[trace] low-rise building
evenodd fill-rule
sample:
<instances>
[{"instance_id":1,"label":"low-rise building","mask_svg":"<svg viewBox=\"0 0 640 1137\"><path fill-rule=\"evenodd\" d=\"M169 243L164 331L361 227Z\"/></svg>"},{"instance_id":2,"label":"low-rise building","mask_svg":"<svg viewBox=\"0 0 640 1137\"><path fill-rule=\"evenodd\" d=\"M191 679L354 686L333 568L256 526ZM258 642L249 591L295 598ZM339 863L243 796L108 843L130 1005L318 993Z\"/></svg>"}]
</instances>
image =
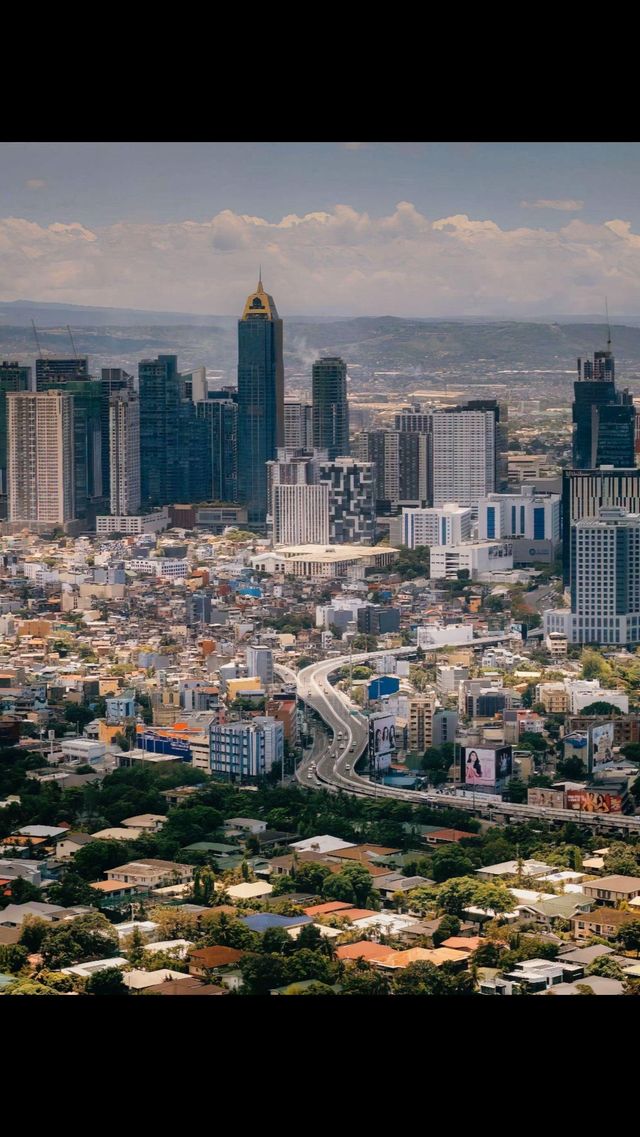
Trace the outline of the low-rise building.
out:
<instances>
[{"instance_id":1,"label":"low-rise building","mask_svg":"<svg viewBox=\"0 0 640 1137\"><path fill-rule=\"evenodd\" d=\"M636 877L621 875L610 875L593 882L585 882L583 889L585 895L596 900L599 906L614 906L624 901L628 902L633 899L640 896L640 877Z\"/></svg>"},{"instance_id":2,"label":"low-rise building","mask_svg":"<svg viewBox=\"0 0 640 1137\"><path fill-rule=\"evenodd\" d=\"M193 878L194 870L192 866L154 858L150 858L144 861L132 862L111 869L106 872L107 881L117 882L149 888L155 888L160 886L190 882Z\"/></svg>"},{"instance_id":3,"label":"low-rise building","mask_svg":"<svg viewBox=\"0 0 640 1137\"><path fill-rule=\"evenodd\" d=\"M608 907L598 907L589 913L579 913L571 919L574 938L579 941L585 940L595 936L611 939L615 939L621 927L627 924L638 920L637 912L627 912Z\"/></svg>"}]
</instances>

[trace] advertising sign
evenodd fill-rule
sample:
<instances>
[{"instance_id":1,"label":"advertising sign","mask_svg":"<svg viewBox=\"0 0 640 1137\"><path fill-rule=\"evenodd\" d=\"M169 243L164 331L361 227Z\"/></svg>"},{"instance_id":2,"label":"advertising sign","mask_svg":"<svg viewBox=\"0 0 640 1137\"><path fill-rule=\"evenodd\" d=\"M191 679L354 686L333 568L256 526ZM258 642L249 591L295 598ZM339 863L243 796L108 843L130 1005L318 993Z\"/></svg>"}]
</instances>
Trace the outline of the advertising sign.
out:
<instances>
[{"instance_id":1,"label":"advertising sign","mask_svg":"<svg viewBox=\"0 0 640 1137\"><path fill-rule=\"evenodd\" d=\"M512 635L519 636L525 643L527 639L528 629L527 624L519 622L512 622L510 625L510 634Z\"/></svg>"},{"instance_id":2,"label":"advertising sign","mask_svg":"<svg viewBox=\"0 0 640 1137\"><path fill-rule=\"evenodd\" d=\"M462 764L464 772L463 777L466 784L484 786L493 786L497 783L507 780L511 776L512 768L512 752L510 746L493 749L470 747L463 748L463 757Z\"/></svg>"},{"instance_id":3,"label":"advertising sign","mask_svg":"<svg viewBox=\"0 0 640 1137\"><path fill-rule=\"evenodd\" d=\"M566 794L567 802L567 809L589 813L600 813L605 814L622 812L622 800L619 795L589 790L568 790Z\"/></svg>"},{"instance_id":4,"label":"advertising sign","mask_svg":"<svg viewBox=\"0 0 640 1137\"><path fill-rule=\"evenodd\" d=\"M528 790L528 794L527 801L529 805L560 809L565 809L565 795L564 791L546 789L534 788Z\"/></svg>"},{"instance_id":5,"label":"advertising sign","mask_svg":"<svg viewBox=\"0 0 640 1137\"><path fill-rule=\"evenodd\" d=\"M369 750L371 758L377 760L390 755L395 748L395 721L394 716L384 712L369 716Z\"/></svg>"},{"instance_id":6,"label":"advertising sign","mask_svg":"<svg viewBox=\"0 0 640 1137\"><path fill-rule=\"evenodd\" d=\"M596 773L616 765L616 758L613 753L614 731L614 724L611 722L594 726L591 730L591 757L590 772Z\"/></svg>"},{"instance_id":7,"label":"advertising sign","mask_svg":"<svg viewBox=\"0 0 640 1137\"><path fill-rule=\"evenodd\" d=\"M145 751L180 758L184 761L189 761L191 757L191 748L187 741L177 738L167 738L149 731L138 735L137 742L138 747Z\"/></svg>"}]
</instances>

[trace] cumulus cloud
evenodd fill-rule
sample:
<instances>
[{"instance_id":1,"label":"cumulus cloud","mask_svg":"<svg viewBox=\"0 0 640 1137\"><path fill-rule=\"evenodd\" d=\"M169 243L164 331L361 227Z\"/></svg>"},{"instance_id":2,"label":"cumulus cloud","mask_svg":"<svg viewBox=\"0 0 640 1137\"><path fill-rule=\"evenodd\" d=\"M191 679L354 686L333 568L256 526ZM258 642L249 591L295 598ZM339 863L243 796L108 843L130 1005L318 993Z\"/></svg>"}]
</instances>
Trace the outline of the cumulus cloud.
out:
<instances>
[{"instance_id":1,"label":"cumulus cloud","mask_svg":"<svg viewBox=\"0 0 640 1137\"><path fill-rule=\"evenodd\" d=\"M26 188L32 190L43 189L46 185L46 181L41 179L33 178L29 179L24 183Z\"/></svg>"},{"instance_id":2,"label":"cumulus cloud","mask_svg":"<svg viewBox=\"0 0 640 1137\"><path fill-rule=\"evenodd\" d=\"M43 225L21 218L0 219L0 299L9 300L24 296L40 300L229 314L240 312L262 262L263 279L282 313L429 316L506 314L516 316L558 310L578 313L597 309L606 290L612 310L628 311L640 304L640 239L626 219L614 218L598 223L571 217L558 229L528 226L504 229L492 219L460 213L430 219L410 202L402 201L386 216L377 218L343 203L329 210L285 215L275 220L223 210L209 220L160 223L121 222L92 230L80 221Z\"/></svg>"},{"instance_id":3,"label":"cumulus cloud","mask_svg":"<svg viewBox=\"0 0 640 1137\"><path fill-rule=\"evenodd\" d=\"M573 199L538 199L532 202L521 201L520 205L522 208L543 209L549 209L570 212L574 212L582 210L584 206L584 201Z\"/></svg>"}]
</instances>

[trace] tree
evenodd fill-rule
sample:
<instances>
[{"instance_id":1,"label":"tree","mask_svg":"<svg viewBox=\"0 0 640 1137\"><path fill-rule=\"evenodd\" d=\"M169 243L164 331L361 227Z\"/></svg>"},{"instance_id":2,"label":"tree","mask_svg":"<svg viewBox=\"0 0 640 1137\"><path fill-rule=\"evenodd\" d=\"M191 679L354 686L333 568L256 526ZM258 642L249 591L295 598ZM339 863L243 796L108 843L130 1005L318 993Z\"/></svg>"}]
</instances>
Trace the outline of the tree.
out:
<instances>
[{"instance_id":1,"label":"tree","mask_svg":"<svg viewBox=\"0 0 640 1137\"><path fill-rule=\"evenodd\" d=\"M335 958L335 947L331 938L322 934L318 927L313 924L304 925L294 943L295 950L306 949L323 954L329 959Z\"/></svg>"},{"instance_id":2,"label":"tree","mask_svg":"<svg viewBox=\"0 0 640 1137\"><path fill-rule=\"evenodd\" d=\"M96 972L88 978L85 990L87 994L91 995L112 996L121 996L128 995L129 991L124 983L122 973L118 967L106 968Z\"/></svg>"},{"instance_id":3,"label":"tree","mask_svg":"<svg viewBox=\"0 0 640 1137\"><path fill-rule=\"evenodd\" d=\"M458 917L451 915L445 915L440 922L438 929L433 934L433 941L434 947L438 947L444 941L450 937L459 935L461 924Z\"/></svg>"},{"instance_id":4,"label":"tree","mask_svg":"<svg viewBox=\"0 0 640 1137\"><path fill-rule=\"evenodd\" d=\"M293 990L289 993L293 995L308 996L321 996L330 995L332 996L336 994L332 987L324 983L318 981L314 981L299 990Z\"/></svg>"},{"instance_id":5,"label":"tree","mask_svg":"<svg viewBox=\"0 0 640 1137\"><path fill-rule=\"evenodd\" d=\"M588 966L587 971L587 975L594 975L624 981L626 978L622 967L607 955L601 955Z\"/></svg>"},{"instance_id":6,"label":"tree","mask_svg":"<svg viewBox=\"0 0 640 1137\"><path fill-rule=\"evenodd\" d=\"M328 900L334 899L341 900L363 908L368 904L376 908L379 902L376 891L373 887L371 874L363 865L356 863L346 865L340 872L332 875L326 879L323 888L323 897Z\"/></svg>"},{"instance_id":7,"label":"tree","mask_svg":"<svg viewBox=\"0 0 640 1137\"><path fill-rule=\"evenodd\" d=\"M109 921L99 913L89 913L49 928L42 944L41 950L46 966L54 970L96 959L107 958L116 954L118 946L118 937Z\"/></svg>"},{"instance_id":8,"label":"tree","mask_svg":"<svg viewBox=\"0 0 640 1137\"><path fill-rule=\"evenodd\" d=\"M363 960L358 960L355 964L347 967L341 981L341 994L349 996L384 996L390 994L390 981L386 974L377 968L373 968Z\"/></svg>"},{"instance_id":9,"label":"tree","mask_svg":"<svg viewBox=\"0 0 640 1137\"><path fill-rule=\"evenodd\" d=\"M607 682L613 681L614 676L614 671L610 664L603 658L601 654L594 649L586 648L582 654L582 679L598 679L606 686Z\"/></svg>"},{"instance_id":10,"label":"tree","mask_svg":"<svg viewBox=\"0 0 640 1137\"><path fill-rule=\"evenodd\" d=\"M284 955L291 954L294 946L294 942L288 932L284 928L276 926L269 928L263 933L260 947L262 952L266 954L277 954Z\"/></svg>"},{"instance_id":11,"label":"tree","mask_svg":"<svg viewBox=\"0 0 640 1137\"><path fill-rule=\"evenodd\" d=\"M446 966L436 967L433 963L426 961L420 961L408 965L394 976L393 983L394 994L399 995L423 996L438 995L468 995L473 994L473 979L469 974L457 975L447 971Z\"/></svg>"},{"instance_id":12,"label":"tree","mask_svg":"<svg viewBox=\"0 0 640 1137\"><path fill-rule=\"evenodd\" d=\"M557 765L558 774L563 777L573 780L583 780L586 776L586 767L584 761L580 758L576 756L570 756L569 758L559 761Z\"/></svg>"},{"instance_id":13,"label":"tree","mask_svg":"<svg viewBox=\"0 0 640 1137\"><path fill-rule=\"evenodd\" d=\"M139 927L135 926L131 934L125 942L126 955L130 964L135 967L140 967L143 963L145 952L145 939Z\"/></svg>"},{"instance_id":14,"label":"tree","mask_svg":"<svg viewBox=\"0 0 640 1137\"><path fill-rule=\"evenodd\" d=\"M57 904L67 908L82 905L90 906L95 903L96 897L94 892L79 874L71 870L66 872L60 880L48 885L46 892L48 903Z\"/></svg>"},{"instance_id":15,"label":"tree","mask_svg":"<svg viewBox=\"0 0 640 1137\"><path fill-rule=\"evenodd\" d=\"M640 950L640 920L634 920L620 927L617 938L624 947L625 951L632 951L637 954Z\"/></svg>"},{"instance_id":16,"label":"tree","mask_svg":"<svg viewBox=\"0 0 640 1137\"><path fill-rule=\"evenodd\" d=\"M435 851L432 857L432 877L437 883L441 883L451 878L467 876L473 872L475 866L466 853L457 846L453 845Z\"/></svg>"},{"instance_id":17,"label":"tree","mask_svg":"<svg viewBox=\"0 0 640 1137\"><path fill-rule=\"evenodd\" d=\"M451 879L439 887L436 894L436 908L446 914L461 916L464 909L474 903L477 881L468 876ZM408 895L412 899L413 893Z\"/></svg>"},{"instance_id":18,"label":"tree","mask_svg":"<svg viewBox=\"0 0 640 1137\"><path fill-rule=\"evenodd\" d=\"M4 902L0 906L5 908L9 903L16 904L22 904L31 901L37 901L42 899L42 894L40 889L24 878L18 877L11 881L10 886L10 896L1 898Z\"/></svg>"},{"instance_id":19,"label":"tree","mask_svg":"<svg viewBox=\"0 0 640 1137\"><path fill-rule=\"evenodd\" d=\"M617 843L609 847L609 852L604 858L604 865L605 871L609 874L615 874L633 876L638 876L639 868L638 862L632 848L628 847L621 843Z\"/></svg>"},{"instance_id":20,"label":"tree","mask_svg":"<svg viewBox=\"0 0 640 1137\"><path fill-rule=\"evenodd\" d=\"M31 915L27 915L23 921L21 928L20 938L20 942L28 951L34 953L39 952L42 944L50 928L50 924L43 919L39 917Z\"/></svg>"},{"instance_id":21,"label":"tree","mask_svg":"<svg viewBox=\"0 0 640 1137\"><path fill-rule=\"evenodd\" d=\"M29 954L27 948L20 944L11 944L7 945L0 945L0 972L12 974L17 974L26 966L28 955Z\"/></svg>"},{"instance_id":22,"label":"tree","mask_svg":"<svg viewBox=\"0 0 640 1137\"><path fill-rule=\"evenodd\" d=\"M283 957L273 954L262 954L260 955L247 955L240 960L239 967L243 977L243 993L250 995L268 995L271 989L283 986L288 982L288 973L286 963Z\"/></svg>"},{"instance_id":23,"label":"tree","mask_svg":"<svg viewBox=\"0 0 640 1137\"><path fill-rule=\"evenodd\" d=\"M640 742L630 742L621 747L621 754L627 759L635 763L640 763Z\"/></svg>"},{"instance_id":24,"label":"tree","mask_svg":"<svg viewBox=\"0 0 640 1137\"><path fill-rule=\"evenodd\" d=\"M621 708L607 701L597 701L581 709L581 715L586 716L604 716L608 717L622 714Z\"/></svg>"}]
</instances>

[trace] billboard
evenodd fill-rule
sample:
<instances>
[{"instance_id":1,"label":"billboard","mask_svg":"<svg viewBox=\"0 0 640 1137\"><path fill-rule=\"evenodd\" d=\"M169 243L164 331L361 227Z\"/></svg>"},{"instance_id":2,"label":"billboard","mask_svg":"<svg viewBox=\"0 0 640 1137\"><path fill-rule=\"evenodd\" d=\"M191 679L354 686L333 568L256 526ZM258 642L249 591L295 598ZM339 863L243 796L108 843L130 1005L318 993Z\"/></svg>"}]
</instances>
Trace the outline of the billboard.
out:
<instances>
[{"instance_id":1,"label":"billboard","mask_svg":"<svg viewBox=\"0 0 640 1137\"><path fill-rule=\"evenodd\" d=\"M591 727L591 751L590 772L596 773L615 765L617 760L613 752L614 732L614 722L610 722Z\"/></svg>"},{"instance_id":2,"label":"billboard","mask_svg":"<svg viewBox=\"0 0 640 1137\"><path fill-rule=\"evenodd\" d=\"M538 788L528 789L527 804L534 806L539 806L557 809L565 809L565 795L564 791Z\"/></svg>"},{"instance_id":3,"label":"billboard","mask_svg":"<svg viewBox=\"0 0 640 1137\"><path fill-rule=\"evenodd\" d=\"M152 731L145 731L137 735L137 744L138 748L145 751L179 758L183 761L190 761L192 756L189 742L181 738L163 736Z\"/></svg>"},{"instance_id":4,"label":"billboard","mask_svg":"<svg viewBox=\"0 0 640 1137\"><path fill-rule=\"evenodd\" d=\"M395 749L396 744L395 737L395 717L385 712L381 712L370 716L369 721L369 753L370 763L379 768L389 766L391 761L391 754Z\"/></svg>"},{"instance_id":5,"label":"billboard","mask_svg":"<svg viewBox=\"0 0 640 1137\"><path fill-rule=\"evenodd\" d=\"M518 636L526 643L528 632L528 625L520 622L512 622L510 625L510 634Z\"/></svg>"},{"instance_id":6,"label":"billboard","mask_svg":"<svg viewBox=\"0 0 640 1137\"><path fill-rule=\"evenodd\" d=\"M465 784L483 786L493 786L510 778L512 771L512 751L510 745L493 749L470 747L463 748L462 759L463 776Z\"/></svg>"},{"instance_id":7,"label":"billboard","mask_svg":"<svg viewBox=\"0 0 640 1137\"><path fill-rule=\"evenodd\" d=\"M567 808L571 810L589 813L600 813L604 814L615 813L622 813L622 799L619 795L590 790L568 790L566 794Z\"/></svg>"}]
</instances>

